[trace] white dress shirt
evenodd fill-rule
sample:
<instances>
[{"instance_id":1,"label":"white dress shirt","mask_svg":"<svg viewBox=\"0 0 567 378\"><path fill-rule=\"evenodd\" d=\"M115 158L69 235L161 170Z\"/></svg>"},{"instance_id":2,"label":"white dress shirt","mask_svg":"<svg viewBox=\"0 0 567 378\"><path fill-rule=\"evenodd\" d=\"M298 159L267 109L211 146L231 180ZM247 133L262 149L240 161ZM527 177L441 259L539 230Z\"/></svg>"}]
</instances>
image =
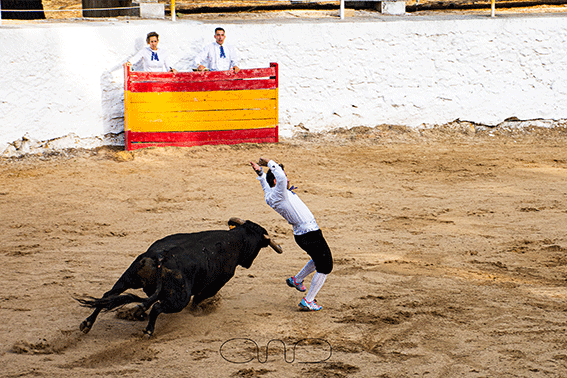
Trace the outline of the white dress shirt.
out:
<instances>
[{"instance_id":1,"label":"white dress shirt","mask_svg":"<svg viewBox=\"0 0 567 378\"><path fill-rule=\"evenodd\" d=\"M222 71L231 69L235 66L239 66L239 57L237 51L232 45L226 44L220 45L215 41L204 48L197 56L195 60L197 66L202 65L211 71ZM221 46L223 47L224 53L224 57L221 57Z\"/></svg>"},{"instance_id":2,"label":"white dress shirt","mask_svg":"<svg viewBox=\"0 0 567 378\"><path fill-rule=\"evenodd\" d=\"M169 54L165 50L158 48L157 50L153 50L148 46L147 46L134 55L130 60L130 63L135 64L142 60L143 71L150 72L168 72L172 68L169 61Z\"/></svg>"},{"instance_id":3,"label":"white dress shirt","mask_svg":"<svg viewBox=\"0 0 567 378\"><path fill-rule=\"evenodd\" d=\"M294 235L301 235L309 232L318 230L319 227L313 215L309 209L297 195L291 191L287 189L287 178L282 168L274 161L270 160L268 166L276 178L276 184L273 188L268 185L265 172L258 177L265 195L266 203L271 207L292 225Z\"/></svg>"}]
</instances>

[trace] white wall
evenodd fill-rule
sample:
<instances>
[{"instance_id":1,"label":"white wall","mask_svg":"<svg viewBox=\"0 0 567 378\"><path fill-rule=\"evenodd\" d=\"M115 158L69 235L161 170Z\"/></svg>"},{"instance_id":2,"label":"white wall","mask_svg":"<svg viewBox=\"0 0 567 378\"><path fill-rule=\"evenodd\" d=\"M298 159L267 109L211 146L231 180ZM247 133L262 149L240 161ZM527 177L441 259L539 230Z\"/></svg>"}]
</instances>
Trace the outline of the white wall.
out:
<instances>
[{"instance_id":1,"label":"white wall","mask_svg":"<svg viewBox=\"0 0 567 378\"><path fill-rule=\"evenodd\" d=\"M559 15L532 17L501 16L494 18L485 16L430 18L407 15L385 17L376 20L282 21L278 22L224 23L228 42L239 46L244 68L267 67L270 62L278 62L280 69L280 134L289 137L300 123L311 131L321 131L338 127L373 126L386 123L412 126L441 124L459 119L494 125L509 117L554 119L567 118L567 17ZM160 47L168 49L178 62L177 69L186 70L192 68L192 59L205 43L212 42L215 24L190 21L161 21L133 20L110 22L0 26L0 66L4 69L0 81L0 154L15 151L10 143L24 139L43 141L69 136L50 143L55 148L118 143L104 135L121 133L123 129L123 82L122 63L143 46L146 33L153 30L160 34Z\"/></svg>"}]
</instances>

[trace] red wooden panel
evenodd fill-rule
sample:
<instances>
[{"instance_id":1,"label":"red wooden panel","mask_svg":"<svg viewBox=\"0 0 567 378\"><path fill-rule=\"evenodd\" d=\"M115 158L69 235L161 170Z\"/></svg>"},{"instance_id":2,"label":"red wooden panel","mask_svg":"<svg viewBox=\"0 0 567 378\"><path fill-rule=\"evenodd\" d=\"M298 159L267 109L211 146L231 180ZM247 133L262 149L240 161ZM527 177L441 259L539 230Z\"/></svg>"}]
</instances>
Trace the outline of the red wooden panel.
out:
<instances>
[{"instance_id":1,"label":"red wooden panel","mask_svg":"<svg viewBox=\"0 0 567 378\"><path fill-rule=\"evenodd\" d=\"M146 147L169 146L177 146L181 147L188 146L249 143L265 143L267 142L278 143L278 127L275 128L235 130L196 132L166 132L160 133L134 132L126 131L125 136L127 142L126 145L127 150L137 149Z\"/></svg>"},{"instance_id":2,"label":"red wooden panel","mask_svg":"<svg viewBox=\"0 0 567 378\"><path fill-rule=\"evenodd\" d=\"M250 80L229 80L221 81L199 82L175 82L171 81L153 82L140 82L130 83L129 88L130 92L193 92L208 91L231 90L267 89L273 89L277 88L275 80L271 79L252 79Z\"/></svg>"},{"instance_id":3,"label":"red wooden panel","mask_svg":"<svg viewBox=\"0 0 567 378\"><path fill-rule=\"evenodd\" d=\"M153 72L131 71L131 81L170 81L193 82L198 82L224 80L233 80L272 77L276 75L276 71L274 67L266 68L243 69L236 73L233 71L189 72L180 72L176 74L163 72Z\"/></svg>"},{"instance_id":4,"label":"red wooden panel","mask_svg":"<svg viewBox=\"0 0 567 378\"><path fill-rule=\"evenodd\" d=\"M177 74L161 72L150 72L130 71L125 64L125 90L140 92L143 91L152 91L147 88L153 88L149 83L168 83L172 86L165 86L166 91L185 91L218 90L219 86L211 85L210 87L188 86L184 90L183 86L193 83L195 84L200 83L207 85L212 82L220 81L226 83L219 88L227 88L225 84L233 81L239 83L235 89L269 89L277 87L277 64L272 62L270 68L244 69L237 74L232 71L194 72L182 72ZM242 84L243 80L253 82L248 85ZM265 86L260 85L258 81L266 81ZM176 86L180 86L177 90L173 90ZM155 88L165 88L159 85Z\"/></svg>"},{"instance_id":5,"label":"red wooden panel","mask_svg":"<svg viewBox=\"0 0 567 378\"><path fill-rule=\"evenodd\" d=\"M125 81L125 122L129 122L128 92L194 92L278 89L278 63L271 63L269 68L247 69L241 70L238 74L231 71L166 73L142 72L131 72L129 66L124 65ZM277 125L273 128L230 130L220 130L196 132L185 131L177 132L130 132L126 126L125 139L127 150L153 146L193 146L207 144L226 144L278 142L278 129ZM275 122L277 123L277 108Z\"/></svg>"}]
</instances>

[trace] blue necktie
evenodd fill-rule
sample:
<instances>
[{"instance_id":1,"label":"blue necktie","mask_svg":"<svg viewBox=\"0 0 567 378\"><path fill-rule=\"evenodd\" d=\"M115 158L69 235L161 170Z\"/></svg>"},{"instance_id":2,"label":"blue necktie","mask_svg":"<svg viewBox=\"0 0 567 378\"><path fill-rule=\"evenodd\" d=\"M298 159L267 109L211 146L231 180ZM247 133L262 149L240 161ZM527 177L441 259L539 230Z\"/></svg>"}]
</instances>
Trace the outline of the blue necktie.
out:
<instances>
[{"instance_id":1,"label":"blue necktie","mask_svg":"<svg viewBox=\"0 0 567 378\"><path fill-rule=\"evenodd\" d=\"M226 57L222 44L220 47L220 58L226 58Z\"/></svg>"}]
</instances>

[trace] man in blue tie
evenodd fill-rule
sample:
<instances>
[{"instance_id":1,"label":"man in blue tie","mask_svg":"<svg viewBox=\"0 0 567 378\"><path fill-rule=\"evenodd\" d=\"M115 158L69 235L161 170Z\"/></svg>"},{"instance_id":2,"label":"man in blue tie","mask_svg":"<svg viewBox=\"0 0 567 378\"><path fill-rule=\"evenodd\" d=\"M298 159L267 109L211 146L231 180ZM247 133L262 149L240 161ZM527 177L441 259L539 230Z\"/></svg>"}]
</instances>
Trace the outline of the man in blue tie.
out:
<instances>
[{"instance_id":1,"label":"man in blue tie","mask_svg":"<svg viewBox=\"0 0 567 378\"><path fill-rule=\"evenodd\" d=\"M141 50L130 59L128 63L130 65L136 64L142 60L142 70L148 72L170 72L177 73L177 70L171 67L170 62L170 58L167 52L161 48L158 49L159 39L159 35L155 32L151 32L147 34L146 41L148 45L147 47Z\"/></svg>"},{"instance_id":2,"label":"man in blue tie","mask_svg":"<svg viewBox=\"0 0 567 378\"><path fill-rule=\"evenodd\" d=\"M215 42L208 45L198 54L195 60L196 62L198 71L203 71L207 70L214 71L221 71L232 70L236 73L240 71L239 64L239 58L237 50L231 45L224 43L226 37L224 28L217 27L214 34Z\"/></svg>"}]
</instances>

